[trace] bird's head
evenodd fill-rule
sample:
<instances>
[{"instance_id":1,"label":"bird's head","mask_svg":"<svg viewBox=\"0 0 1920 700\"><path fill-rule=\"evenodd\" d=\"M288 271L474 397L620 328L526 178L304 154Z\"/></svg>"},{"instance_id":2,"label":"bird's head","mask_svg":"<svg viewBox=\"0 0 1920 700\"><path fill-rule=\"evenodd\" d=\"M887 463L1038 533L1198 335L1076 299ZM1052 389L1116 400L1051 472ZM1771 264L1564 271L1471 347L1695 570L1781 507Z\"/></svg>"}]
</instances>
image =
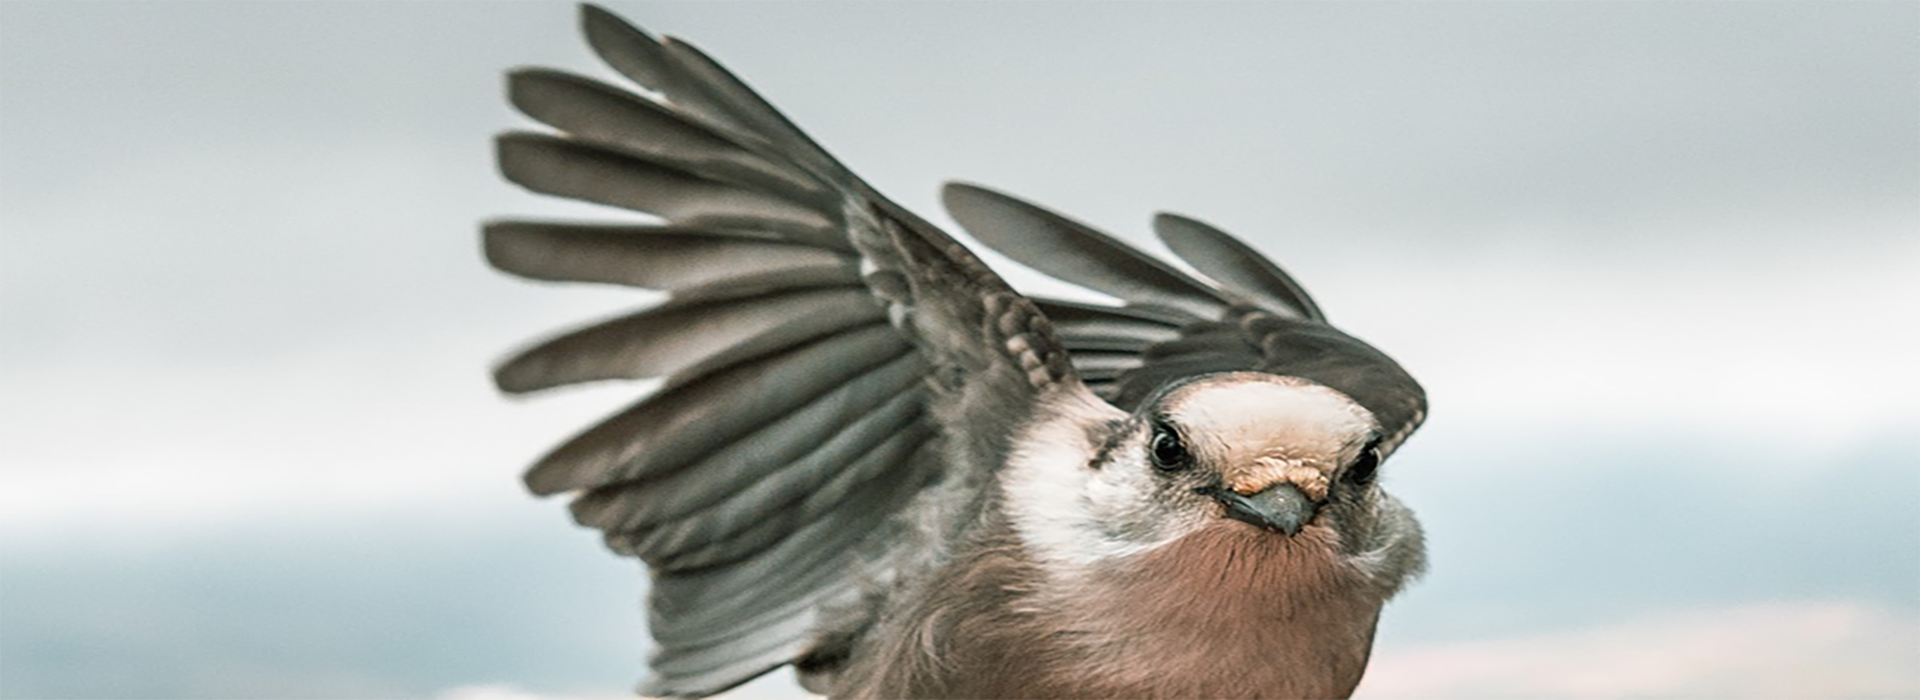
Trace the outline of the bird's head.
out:
<instances>
[{"instance_id":1,"label":"bird's head","mask_svg":"<svg viewBox=\"0 0 1920 700\"><path fill-rule=\"evenodd\" d=\"M1284 536L1295 536L1308 526L1326 526L1339 502L1363 501L1373 491L1380 459L1380 427L1371 414L1347 396L1316 383L1261 373L1225 373L1206 376L1169 387L1137 410L1119 437L1123 442L1121 449L1110 451L1100 469L1135 470L1153 488L1155 500L1173 508L1236 521ZM1191 524L1208 520L1189 516L1176 519Z\"/></svg>"},{"instance_id":2,"label":"bird's head","mask_svg":"<svg viewBox=\"0 0 1920 700\"><path fill-rule=\"evenodd\" d=\"M1423 565L1421 533L1409 510L1379 488L1378 479L1383 454L1381 425L1372 413L1348 396L1312 381L1257 372L1233 372L1205 375L1165 387L1122 418L1118 413L1086 435L1090 458L1071 478L1063 474L1047 489L1031 483L1020 488L1027 495L1067 488L1078 490L1075 508L1052 508L1059 516L1023 529L1055 544L1053 553L1074 553L1083 562L1149 551L1199 533L1264 538L1321 551L1323 556L1353 561L1381 559L1383 582L1395 588Z\"/></svg>"}]
</instances>

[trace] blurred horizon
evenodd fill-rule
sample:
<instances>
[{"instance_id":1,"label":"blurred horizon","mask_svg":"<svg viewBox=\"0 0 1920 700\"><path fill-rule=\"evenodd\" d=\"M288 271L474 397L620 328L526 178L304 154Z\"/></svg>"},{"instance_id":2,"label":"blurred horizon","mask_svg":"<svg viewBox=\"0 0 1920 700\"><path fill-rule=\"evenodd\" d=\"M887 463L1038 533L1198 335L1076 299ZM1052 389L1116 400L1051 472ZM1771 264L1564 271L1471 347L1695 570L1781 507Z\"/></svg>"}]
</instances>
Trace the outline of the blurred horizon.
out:
<instances>
[{"instance_id":1,"label":"blurred horizon","mask_svg":"<svg viewBox=\"0 0 1920 700\"><path fill-rule=\"evenodd\" d=\"M980 182L1042 203L1154 251L1148 217L1161 210L1190 214L1243 237L1302 281L1337 325L1393 355L1428 388L1433 416L1383 471L1386 486L1421 514L1433 570L1386 609L1361 697L1894 697L1920 695L1920 410L1920 36L1919 3L946 4L608 3L640 27L687 38L734 71L882 192L957 234L935 197L944 180ZM0 2L0 485L0 698L624 697L645 672L644 572L571 524L562 500L526 496L518 472L549 447L640 395L638 385L593 386L507 400L490 387L489 364L537 336L651 302L649 292L525 283L488 270L478 251L478 222L498 216L638 220L637 214L532 196L498 179L490 135L535 125L505 104L501 72L531 64L613 79L585 48L572 4ZM800 697L783 670L737 690L733 697ZM1057 294L1060 285L986 255L1018 289Z\"/></svg>"}]
</instances>

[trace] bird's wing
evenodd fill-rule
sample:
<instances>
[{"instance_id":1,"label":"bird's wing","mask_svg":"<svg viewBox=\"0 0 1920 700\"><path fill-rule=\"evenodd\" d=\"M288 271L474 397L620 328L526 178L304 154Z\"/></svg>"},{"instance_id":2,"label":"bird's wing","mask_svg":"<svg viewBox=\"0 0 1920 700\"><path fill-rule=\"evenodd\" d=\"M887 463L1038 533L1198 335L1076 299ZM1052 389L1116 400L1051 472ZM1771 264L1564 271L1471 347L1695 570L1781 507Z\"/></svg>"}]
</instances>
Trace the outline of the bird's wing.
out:
<instances>
[{"instance_id":1,"label":"bird's wing","mask_svg":"<svg viewBox=\"0 0 1920 700\"><path fill-rule=\"evenodd\" d=\"M744 682L805 652L822 606L846 597L877 562L937 554L888 552L887 527L917 494L935 482L986 483L976 471L996 466L1007 436L1038 396L1053 388L1078 387L1064 349L1039 311L951 238L874 192L731 74L687 43L655 39L600 8L587 6L582 21L593 50L646 94L556 71L526 68L509 74L512 104L559 133L506 133L497 140L498 165L506 178L533 191L654 214L665 224L497 221L483 231L486 256L500 270L533 279L609 283L669 291L661 305L556 335L515 354L496 369L497 385L514 394L594 380L664 378L658 391L553 449L526 473L526 484L537 494L576 493L571 509L578 522L602 530L610 547L643 560L651 568L650 628L659 646L647 695L704 695Z\"/></svg>"},{"instance_id":2,"label":"bird's wing","mask_svg":"<svg viewBox=\"0 0 1920 700\"><path fill-rule=\"evenodd\" d=\"M1237 239L1203 222L1171 214L1157 215L1153 225L1161 241L1208 280L1199 279L1095 229L1017 198L973 185L952 184L944 198L951 215L979 241L1014 260L1050 276L1122 300L1119 306L1036 299L1065 343L1078 374L1095 393L1127 411L1168 382L1203 374L1227 371L1260 371L1309 379L1345 393L1372 412L1382 423L1382 452L1389 453L1419 426L1426 412L1424 391L1398 364L1373 347L1334 328L1304 289L1279 267Z\"/></svg>"}]
</instances>

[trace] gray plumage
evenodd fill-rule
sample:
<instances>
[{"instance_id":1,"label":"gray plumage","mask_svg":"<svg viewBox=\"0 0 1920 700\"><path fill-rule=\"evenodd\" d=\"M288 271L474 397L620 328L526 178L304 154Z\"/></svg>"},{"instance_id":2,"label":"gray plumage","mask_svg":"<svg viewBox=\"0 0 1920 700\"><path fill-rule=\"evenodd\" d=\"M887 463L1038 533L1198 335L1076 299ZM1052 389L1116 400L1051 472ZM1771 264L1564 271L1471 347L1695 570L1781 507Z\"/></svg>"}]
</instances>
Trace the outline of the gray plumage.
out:
<instances>
[{"instance_id":1,"label":"gray plumage","mask_svg":"<svg viewBox=\"0 0 1920 700\"><path fill-rule=\"evenodd\" d=\"M1154 218L1154 229L1158 237L1178 256L1231 291L1273 311L1293 311L1303 318L1325 322L1326 318L1302 287L1276 265L1233 237L1204 222L1174 214L1162 213Z\"/></svg>"},{"instance_id":2,"label":"gray plumage","mask_svg":"<svg viewBox=\"0 0 1920 700\"><path fill-rule=\"evenodd\" d=\"M1119 298L1119 306L1024 297L951 237L877 193L712 59L674 38L660 40L590 5L582 20L591 48L643 92L546 69L517 69L507 77L510 102L559 133L506 133L496 143L503 177L534 191L648 213L659 223L491 221L483 232L487 259L500 270L532 279L614 284L667 291L665 303L558 334L516 353L496 369L496 384L512 393L607 379L661 378L655 392L553 449L525 477L535 494L573 493L572 516L650 567L649 625L657 646L645 695L708 696L789 664L810 689L840 697L1261 697L1346 695L1360 679L1380 605L1424 566L1421 534L1409 511L1377 486L1374 470L1424 419L1422 389L1384 354L1334 328L1296 280L1231 236L1197 220L1161 214L1156 232L1202 279L1055 212L973 185L949 185L945 203L977 240L1038 271Z\"/></svg>"}]
</instances>

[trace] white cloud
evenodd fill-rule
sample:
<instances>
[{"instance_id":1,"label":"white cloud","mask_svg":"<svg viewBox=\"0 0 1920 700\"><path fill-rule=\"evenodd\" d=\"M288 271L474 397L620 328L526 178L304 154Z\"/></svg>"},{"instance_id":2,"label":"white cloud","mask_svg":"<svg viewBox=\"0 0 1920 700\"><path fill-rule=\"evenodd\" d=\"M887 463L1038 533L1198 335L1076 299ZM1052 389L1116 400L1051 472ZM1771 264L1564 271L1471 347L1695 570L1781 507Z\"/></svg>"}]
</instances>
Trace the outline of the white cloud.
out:
<instances>
[{"instance_id":1,"label":"white cloud","mask_svg":"<svg viewBox=\"0 0 1920 700\"><path fill-rule=\"evenodd\" d=\"M1768 603L1682 613L1648 615L1604 626L1542 635L1379 651L1355 697L1545 697L1568 698L1637 697L1920 697L1920 617L1911 612L1846 602Z\"/></svg>"},{"instance_id":2,"label":"white cloud","mask_svg":"<svg viewBox=\"0 0 1920 700\"><path fill-rule=\"evenodd\" d=\"M1547 243L1490 253L1423 256L1373 273L1397 286L1389 294L1334 274L1316 289L1344 327L1395 355L1426 385L1433 402L1432 422L1515 436L1558 430L1591 433L1604 429L1707 439L1736 439L1822 452L1902 430L1920 416L1920 400L1900 388L1920 383L1920 367L1906 358L1920 345L1920 313L1893 300L1920 298L1920 277L1911 274L1920 244L1895 232L1912 230L1916 217L1905 209L1818 224L1738 221L1673 221L1641 234L1662 243L1581 251L1582 243ZM1716 243L1745 229L1754 240L1736 245ZM1824 243L1815 229L1847 230Z\"/></svg>"}]
</instances>

